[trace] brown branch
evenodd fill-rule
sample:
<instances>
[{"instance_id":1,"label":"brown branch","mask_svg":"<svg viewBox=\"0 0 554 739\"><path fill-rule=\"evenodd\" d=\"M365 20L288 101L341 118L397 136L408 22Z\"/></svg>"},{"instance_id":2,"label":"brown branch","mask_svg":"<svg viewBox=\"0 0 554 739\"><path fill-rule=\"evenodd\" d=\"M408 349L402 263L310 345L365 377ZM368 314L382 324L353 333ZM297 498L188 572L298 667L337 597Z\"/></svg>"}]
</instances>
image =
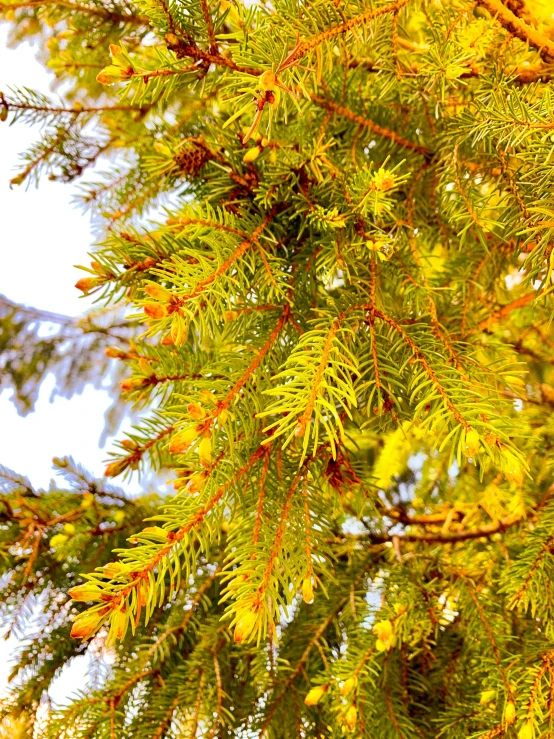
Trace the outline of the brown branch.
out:
<instances>
[{"instance_id":1,"label":"brown branch","mask_svg":"<svg viewBox=\"0 0 554 739\"><path fill-rule=\"evenodd\" d=\"M346 107L338 104L328 99L312 93L309 98L315 103L324 109L332 112L355 123L360 126L369 130L376 134L385 138L404 148L415 152L429 158L432 156L432 152L424 146L414 143L402 137L395 132L385 127L381 126L373 121L358 114Z\"/></svg>"},{"instance_id":2,"label":"brown branch","mask_svg":"<svg viewBox=\"0 0 554 739\"><path fill-rule=\"evenodd\" d=\"M554 43L551 39L536 28L533 27L517 16L499 0L477 0L478 4L483 5L506 30L510 34L527 43L537 49L541 57L547 62L554 61Z\"/></svg>"},{"instance_id":3,"label":"brown branch","mask_svg":"<svg viewBox=\"0 0 554 739\"><path fill-rule=\"evenodd\" d=\"M22 8L27 8L40 7L48 5L56 5L66 7L74 11L103 18L108 22L119 22L150 26L149 18L142 16L138 16L131 14L128 15L107 10L102 10L97 7L90 7L82 4L69 2L68 0L27 0L27 2L18 3L0 2L0 8L7 10L16 10Z\"/></svg>"}]
</instances>

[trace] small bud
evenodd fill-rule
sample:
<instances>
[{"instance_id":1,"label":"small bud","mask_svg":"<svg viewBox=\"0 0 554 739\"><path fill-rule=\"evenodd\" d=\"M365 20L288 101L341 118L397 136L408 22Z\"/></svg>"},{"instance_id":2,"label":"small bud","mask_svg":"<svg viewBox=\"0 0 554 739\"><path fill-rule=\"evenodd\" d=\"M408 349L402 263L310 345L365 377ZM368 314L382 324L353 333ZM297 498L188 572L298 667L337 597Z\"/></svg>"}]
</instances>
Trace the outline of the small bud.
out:
<instances>
[{"instance_id":1,"label":"small bud","mask_svg":"<svg viewBox=\"0 0 554 739\"><path fill-rule=\"evenodd\" d=\"M250 163L256 160L262 150L258 145L254 147L249 149L244 155L242 161L245 163Z\"/></svg>"},{"instance_id":2,"label":"small bud","mask_svg":"<svg viewBox=\"0 0 554 739\"><path fill-rule=\"evenodd\" d=\"M353 704L348 710L345 715L345 721L346 725L351 732L355 729L357 721L357 709Z\"/></svg>"},{"instance_id":3,"label":"small bud","mask_svg":"<svg viewBox=\"0 0 554 739\"><path fill-rule=\"evenodd\" d=\"M191 426L180 430L173 437L169 445L169 450L171 454L182 453L188 450L191 445L195 442L198 437L198 433L195 427Z\"/></svg>"},{"instance_id":4,"label":"small bud","mask_svg":"<svg viewBox=\"0 0 554 739\"><path fill-rule=\"evenodd\" d=\"M480 705L487 705L495 699L497 694L497 690L486 690L481 693L480 701Z\"/></svg>"},{"instance_id":5,"label":"small bud","mask_svg":"<svg viewBox=\"0 0 554 739\"><path fill-rule=\"evenodd\" d=\"M257 622L257 612L253 608L252 610L246 611L238 620L235 626L234 635L234 641L237 643L242 642L250 636Z\"/></svg>"},{"instance_id":6,"label":"small bud","mask_svg":"<svg viewBox=\"0 0 554 739\"><path fill-rule=\"evenodd\" d=\"M172 296L171 292L165 288L155 283L149 283L144 287L144 291L151 297L156 300L163 302L169 302Z\"/></svg>"},{"instance_id":7,"label":"small bud","mask_svg":"<svg viewBox=\"0 0 554 739\"><path fill-rule=\"evenodd\" d=\"M189 478L186 482L185 488L188 493L193 494L201 490L205 482L205 478L203 473L198 473Z\"/></svg>"},{"instance_id":8,"label":"small bud","mask_svg":"<svg viewBox=\"0 0 554 739\"><path fill-rule=\"evenodd\" d=\"M80 290L86 295L93 289L101 284L101 281L96 278L82 278L75 283L75 287Z\"/></svg>"},{"instance_id":9,"label":"small bud","mask_svg":"<svg viewBox=\"0 0 554 739\"><path fill-rule=\"evenodd\" d=\"M511 482L519 486L522 485L524 478L524 472L519 462L514 455L507 451L503 452L503 471L506 478Z\"/></svg>"},{"instance_id":10,"label":"small bud","mask_svg":"<svg viewBox=\"0 0 554 739\"><path fill-rule=\"evenodd\" d=\"M206 435L201 441L198 447L198 454L200 463L204 467L209 467L212 462L212 445L210 435Z\"/></svg>"},{"instance_id":11,"label":"small bud","mask_svg":"<svg viewBox=\"0 0 554 739\"><path fill-rule=\"evenodd\" d=\"M127 358L127 353L124 351L115 347L108 347L105 351L105 355L110 358L114 358L123 359Z\"/></svg>"},{"instance_id":12,"label":"small bud","mask_svg":"<svg viewBox=\"0 0 554 739\"><path fill-rule=\"evenodd\" d=\"M166 530L158 526L151 526L143 529L138 536L146 535L147 538L161 542L163 542L167 540L169 532ZM132 539L136 537L131 537Z\"/></svg>"},{"instance_id":13,"label":"small bud","mask_svg":"<svg viewBox=\"0 0 554 739\"><path fill-rule=\"evenodd\" d=\"M119 525L120 524L125 520L126 516L125 512L121 510L118 510L113 513L112 517L115 523Z\"/></svg>"},{"instance_id":14,"label":"small bud","mask_svg":"<svg viewBox=\"0 0 554 739\"><path fill-rule=\"evenodd\" d=\"M393 627L391 621L387 619L376 623L373 627L373 631L377 636L377 640L376 647L378 651L386 651L394 646L395 640L393 634Z\"/></svg>"},{"instance_id":15,"label":"small bud","mask_svg":"<svg viewBox=\"0 0 554 739\"><path fill-rule=\"evenodd\" d=\"M8 108L4 106L3 105L0 109L0 122L4 122L7 120L8 114Z\"/></svg>"},{"instance_id":16,"label":"small bud","mask_svg":"<svg viewBox=\"0 0 554 739\"><path fill-rule=\"evenodd\" d=\"M56 549L64 545L68 541L69 537L61 533L54 535L50 540L50 548Z\"/></svg>"},{"instance_id":17,"label":"small bud","mask_svg":"<svg viewBox=\"0 0 554 739\"><path fill-rule=\"evenodd\" d=\"M126 614L121 608L115 611L112 617L112 624L114 636L118 639L122 639L124 635L126 628L126 623L127 621Z\"/></svg>"},{"instance_id":18,"label":"small bud","mask_svg":"<svg viewBox=\"0 0 554 739\"><path fill-rule=\"evenodd\" d=\"M171 333L168 333L162 338L161 343L162 346L173 346L174 344L173 337L172 339Z\"/></svg>"},{"instance_id":19,"label":"small bud","mask_svg":"<svg viewBox=\"0 0 554 739\"><path fill-rule=\"evenodd\" d=\"M80 505L81 509L85 510L91 507L94 503L94 495L88 491L83 494L83 498Z\"/></svg>"},{"instance_id":20,"label":"small bud","mask_svg":"<svg viewBox=\"0 0 554 739\"><path fill-rule=\"evenodd\" d=\"M228 411L224 409L220 412L218 416L219 422L221 425L225 425L228 419L229 415Z\"/></svg>"},{"instance_id":21,"label":"small bud","mask_svg":"<svg viewBox=\"0 0 554 739\"><path fill-rule=\"evenodd\" d=\"M109 605L97 611L86 611L75 618L70 635L75 638L86 639L93 635L97 630L105 619L106 614L110 609Z\"/></svg>"},{"instance_id":22,"label":"small bud","mask_svg":"<svg viewBox=\"0 0 554 739\"><path fill-rule=\"evenodd\" d=\"M14 177L10 180L10 184L13 185L17 186L23 183L27 175L27 171L24 171Z\"/></svg>"},{"instance_id":23,"label":"small bud","mask_svg":"<svg viewBox=\"0 0 554 739\"><path fill-rule=\"evenodd\" d=\"M103 85L110 85L127 80L134 75L134 71L132 67L128 67L124 68L116 65L109 65L102 70L96 77L97 82Z\"/></svg>"},{"instance_id":24,"label":"small bud","mask_svg":"<svg viewBox=\"0 0 554 739\"><path fill-rule=\"evenodd\" d=\"M154 150L168 158L173 158L174 154L173 153L167 144L165 144L161 141L156 141L153 146Z\"/></svg>"},{"instance_id":25,"label":"small bud","mask_svg":"<svg viewBox=\"0 0 554 739\"><path fill-rule=\"evenodd\" d=\"M267 70L260 76L259 80L261 89L266 92L273 91L276 85L276 77L275 73L271 70Z\"/></svg>"},{"instance_id":26,"label":"small bud","mask_svg":"<svg viewBox=\"0 0 554 739\"><path fill-rule=\"evenodd\" d=\"M306 696L304 700L305 705L309 706L313 706L317 705L323 696L327 691L329 687L327 683L326 685L317 686L311 689Z\"/></svg>"},{"instance_id":27,"label":"small bud","mask_svg":"<svg viewBox=\"0 0 554 739\"><path fill-rule=\"evenodd\" d=\"M103 593L98 586L87 582L81 585L71 588L68 593L72 600L80 602L100 601Z\"/></svg>"},{"instance_id":28,"label":"small bud","mask_svg":"<svg viewBox=\"0 0 554 739\"><path fill-rule=\"evenodd\" d=\"M357 678L353 676L353 677L349 678L345 681L341 687L340 691L343 696L347 695L356 687L357 683Z\"/></svg>"},{"instance_id":29,"label":"small bud","mask_svg":"<svg viewBox=\"0 0 554 739\"><path fill-rule=\"evenodd\" d=\"M201 420L206 417L206 413L202 407L202 406L196 403L190 403L187 407L187 411L190 417L195 420Z\"/></svg>"},{"instance_id":30,"label":"small bud","mask_svg":"<svg viewBox=\"0 0 554 739\"><path fill-rule=\"evenodd\" d=\"M464 443L462 449L464 456L474 458L478 454L480 447L480 437L478 433L475 429L471 428L465 431L465 436Z\"/></svg>"},{"instance_id":31,"label":"small bud","mask_svg":"<svg viewBox=\"0 0 554 739\"><path fill-rule=\"evenodd\" d=\"M175 345L178 346L182 345L186 338L187 332L187 323L184 317L179 313L175 313L172 320L171 327L171 337Z\"/></svg>"},{"instance_id":32,"label":"small bud","mask_svg":"<svg viewBox=\"0 0 554 739\"><path fill-rule=\"evenodd\" d=\"M64 528L64 532L70 536L74 535L76 531L75 525L71 523L65 523Z\"/></svg>"},{"instance_id":33,"label":"small bud","mask_svg":"<svg viewBox=\"0 0 554 739\"><path fill-rule=\"evenodd\" d=\"M155 320L159 320L163 318L167 315L167 309L163 304L159 303L146 303L143 307L145 314L150 318Z\"/></svg>"},{"instance_id":34,"label":"small bud","mask_svg":"<svg viewBox=\"0 0 554 739\"><path fill-rule=\"evenodd\" d=\"M136 378L128 378L120 382L120 387L123 392L129 392L143 385L143 379L135 377Z\"/></svg>"},{"instance_id":35,"label":"small bud","mask_svg":"<svg viewBox=\"0 0 554 739\"><path fill-rule=\"evenodd\" d=\"M179 44L179 40L177 36L173 33L167 33L165 36L165 41L172 46L175 46Z\"/></svg>"},{"instance_id":36,"label":"small bud","mask_svg":"<svg viewBox=\"0 0 554 739\"><path fill-rule=\"evenodd\" d=\"M109 477L115 477L125 471L129 465L129 461L126 459L121 459L108 464L104 472L104 476Z\"/></svg>"},{"instance_id":37,"label":"small bud","mask_svg":"<svg viewBox=\"0 0 554 739\"><path fill-rule=\"evenodd\" d=\"M309 576L304 579L302 586L302 596L305 603L310 604L314 601L314 593L311 576L310 578Z\"/></svg>"},{"instance_id":38,"label":"small bud","mask_svg":"<svg viewBox=\"0 0 554 739\"><path fill-rule=\"evenodd\" d=\"M517 739L534 739L535 734L534 729L534 725L532 720L528 720L520 729L517 736Z\"/></svg>"},{"instance_id":39,"label":"small bud","mask_svg":"<svg viewBox=\"0 0 554 739\"><path fill-rule=\"evenodd\" d=\"M516 714L516 708L514 702L510 700L506 705L504 712L504 721L506 725L510 725L515 722Z\"/></svg>"}]
</instances>

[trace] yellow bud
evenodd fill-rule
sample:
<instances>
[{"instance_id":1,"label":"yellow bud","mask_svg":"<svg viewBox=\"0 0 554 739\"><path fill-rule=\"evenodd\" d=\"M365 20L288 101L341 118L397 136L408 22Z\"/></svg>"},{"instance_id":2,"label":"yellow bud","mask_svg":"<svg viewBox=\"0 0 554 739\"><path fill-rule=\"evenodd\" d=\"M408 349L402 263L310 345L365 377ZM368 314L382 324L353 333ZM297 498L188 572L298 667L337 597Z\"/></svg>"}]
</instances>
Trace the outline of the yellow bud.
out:
<instances>
[{"instance_id":1,"label":"yellow bud","mask_svg":"<svg viewBox=\"0 0 554 739\"><path fill-rule=\"evenodd\" d=\"M228 411L224 409L219 414L218 418L221 425L225 425L228 419L229 415Z\"/></svg>"},{"instance_id":2,"label":"yellow bud","mask_svg":"<svg viewBox=\"0 0 554 739\"><path fill-rule=\"evenodd\" d=\"M112 516L113 519L116 524L120 524L125 520L126 516L124 511L119 510L114 512Z\"/></svg>"},{"instance_id":3,"label":"yellow bud","mask_svg":"<svg viewBox=\"0 0 554 739\"><path fill-rule=\"evenodd\" d=\"M464 455L468 457L474 458L478 453L480 448L480 437L478 433L475 429L471 428L467 431L466 429L464 442L462 450Z\"/></svg>"},{"instance_id":4,"label":"yellow bud","mask_svg":"<svg viewBox=\"0 0 554 739\"><path fill-rule=\"evenodd\" d=\"M249 637L255 627L257 620L257 611L253 610L246 611L238 620L235 626L234 635L234 641L238 643L243 641Z\"/></svg>"},{"instance_id":5,"label":"yellow bud","mask_svg":"<svg viewBox=\"0 0 554 739\"><path fill-rule=\"evenodd\" d=\"M302 596L305 603L310 604L314 601L314 592L311 577L306 577L303 582L302 587Z\"/></svg>"},{"instance_id":6,"label":"yellow bud","mask_svg":"<svg viewBox=\"0 0 554 739\"><path fill-rule=\"evenodd\" d=\"M81 585L73 587L68 591L68 595L75 601L83 602L96 601L101 600L103 594L101 590L95 585L87 582Z\"/></svg>"},{"instance_id":7,"label":"yellow bud","mask_svg":"<svg viewBox=\"0 0 554 739\"><path fill-rule=\"evenodd\" d=\"M94 496L93 494L89 492L85 492L83 495L83 499L81 502L80 507L85 510L89 508L93 505L94 501Z\"/></svg>"},{"instance_id":8,"label":"yellow bud","mask_svg":"<svg viewBox=\"0 0 554 739\"><path fill-rule=\"evenodd\" d=\"M249 149L244 155L242 161L245 163L250 163L256 160L261 152L260 146L256 146Z\"/></svg>"},{"instance_id":9,"label":"yellow bud","mask_svg":"<svg viewBox=\"0 0 554 739\"><path fill-rule=\"evenodd\" d=\"M275 73L271 70L267 70L259 77L260 85L261 89L266 92L273 91L276 85L276 77Z\"/></svg>"},{"instance_id":10,"label":"yellow bud","mask_svg":"<svg viewBox=\"0 0 554 739\"><path fill-rule=\"evenodd\" d=\"M63 534L59 533L54 535L50 540L50 546L54 549L63 546L67 542L69 537Z\"/></svg>"},{"instance_id":11,"label":"yellow bud","mask_svg":"<svg viewBox=\"0 0 554 739\"><path fill-rule=\"evenodd\" d=\"M75 534L76 530L74 524L70 523L66 523L64 526L64 530L66 534L70 535L70 536Z\"/></svg>"},{"instance_id":12,"label":"yellow bud","mask_svg":"<svg viewBox=\"0 0 554 739\"><path fill-rule=\"evenodd\" d=\"M120 349L113 347L108 347L105 351L105 355L110 358L116 358L123 359L127 358L127 353Z\"/></svg>"},{"instance_id":13,"label":"yellow bud","mask_svg":"<svg viewBox=\"0 0 554 739\"><path fill-rule=\"evenodd\" d=\"M357 678L353 676L345 681L342 686L340 691L343 696L347 695L356 687L357 683Z\"/></svg>"},{"instance_id":14,"label":"yellow bud","mask_svg":"<svg viewBox=\"0 0 554 739\"><path fill-rule=\"evenodd\" d=\"M210 436L204 436L199 445L198 450L199 460L203 467L209 467L212 462L212 445Z\"/></svg>"},{"instance_id":15,"label":"yellow bud","mask_svg":"<svg viewBox=\"0 0 554 739\"><path fill-rule=\"evenodd\" d=\"M171 338L176 346L180 346L185 340L187 333L187 323L183 316L179 313L174 313L172 321L171 326L170 332Z\"/></svg>"},{"instance_id":16,"label":"yellow bud","mask_svg":"<svg viewBox=\"0 0 554 739\"><path fill-rule=\"evenodd\" d=\"M170 453L183 453L195 442L198 437L198 433L195 427L187 427L177 432L173 437L169 445L169 449Z\"/></svg>"},{"instance_id":17,"label":"yellow bud","mask_svg":"<svg viewBox=\"0 0 554 739\"><path fill-rule=\"evenodd\" d=\"M387 620L380 621L374 624L372 631L376 634L379 640L386 644L390 641L393 633L393 627L391 621L387 619Z\"/></svg>"},{"instance_id":18,"label":"yellow bud","mask_svg":"<svg viewBox=\"0 0 554 739\"><path fill-rule=\"evenodd\" d=\"M328 684L324 684L326 685L317 686L311 689L306 696L304 700L305 705L309 706L313 706L318 704L321 699L328 689Z\"/></svg>"},{"instance_id":19,"label":"yellow bud","mask_svg":"<svg viewBox=\"0 0 554 739\"><path fill-rule=\"evenodd\" d=\"M119 609L112 615L112 621L113 635L118 639L122 639L124 635L126 628L126 614L123 610Z\"/></svg>"},{"instance_id":20,"label":"yellow bud","mask_svg":"<svg viewBox=\"0 0 554 739\"><path fill-rule=\"evenodd\" d=\"M125 392L129 392L143 385L143 378L128 378L120 382L121 389Z\"/></svg>"},{"instance_id":21,"label":"yellow bud","mask_svg":"<svg viewBox=\"0 0 554 739\"><path fill-rule=\"evenodd\" d=\"M73 104L73 110L77 112L79 112L83 110L83 105L81 102L77 101L76 100Z\"/></svg>"},{"instance_id":22,"label":"yellow bud","mask_svg":"<svg viewBox=\"0 0 554 739\"><path fill-rule=\"evenodd\" d=\"M187 411L190 417L195 420L201 420L206 417L206 413L202 407L202 406L196 403L190 403L187 407Z\"/></svg>"},{"instance_id":23,"label":"yellow bud","mask_svg":"<svg viewBox=\"0 0 554 739\"><path fill-rule=\"evenodd\" d=\"M150 318L155 320L159 320L163 318L167 315L167 309L163 304L159 303L146 303L143 307L146 315Z\"/></svg>"},{"instance_id":24,"label":"yellow bud","mask_svg":"<svg viewBox=\"0 0 554 739\"><path fill-rule=\"evenodd\" d=\"M172 296L171 292L165 288L155 283L149 283L144 287L144 291L151 297L156 300L163 302L169 302Z\"/></svg>"},{"instance_id":25,"label":"yellow bud","mask_svg":"<svg viewBox=\"0 0 554 739\"><path fill-rule=\"evenodd\" d=\"M189 478L186 482L185 488L188 493L193 494L201 490L205 482L205 478L203 473L198 473Z\"/></svg>"},{"instance_id":26,"label":"yellow bud","mask_svg":"<svg viewBox=\"0 0 554 739\"><path fill-rule=\"evenodd\" d=\"M506 705L504 712L504 718L505 724L510 725L515 722L516 713L516 709L515 705L513 701L509 701Z\"/></svg>"},{"instance_id":27,"label":"yellow bud","mask_svg":"<svg viewBox=\"0 0 554 739\"><path fill-rule=\"evenodd\" d=\"M93 611L86 611L75 618L70 635L75 638L87 639L94 634L105 619L106 615L111 608L107 606L99 610Z\"/></svg>"},{"instance_id":28,"label":"yellow bud","mask_svg":"<svg viewBox=\"0 0 554 739\"><path fill-rule=\"evenodd\" d=\"M356 707L352 704L346 713L345 718L345 722L348 729L352 731L356 727L357 719L357 711Z\"/></svg>"},{"instance_id":29,"label":"yellow bud","mask_svg":"<svg viewBox=\"0 0 554 739\"><path fill-rule=\"evenodd\" d=\"M104 476L109 477L115 477L125 471L129 465L129 461L125 459L121 459L108 464L104 472Z\"/></svg>"},{"instance_id":30,"label":"yellow bud","mask_svg":"<svg viewBox=\"0 0 554 739\"><path fill-rule=\"evenodd\" d=\"M503 453L504 459L504 466L503 470L506 477L509 481L519 486L522 485L524 478L524 472L518 460L509 452Z\"/></svg>"},{"instance_id":31,"label":"yellow bud","mask_svg":"<svg viewBox=\"0 0 554 739\"><path fill-rule=\"evenodd\" d=\"M93 289L101 284L101 281L96 278L82 278L75 283L75 287L80 290L86 295Z\"/></svg>"},{"instance_id":32,"label":"yellow bud","mask_svg":"<svg viewBox=\"0 0 554 739\"><path fill-rule=\"evenodd\" d=\"M103 85L111 85L128 79L133 76L134 70L130 67L125 68L115 65L109 65L102 70L96 77L97 82Z\"/></svg>"},{"instance_id":33,"label":"yellow bud","mask_svg":"<svg viewBox=\"0 0 554 739\"><path fill-rule=\"evenodd\" d=\"M486 690L481 693L480 702L481 705L487 705L495 699L497 694L497 690Z\"/></svg>"},{"instance_id":34,"label":"yellow bud","mask_svg":"<svg viewBox=\"0 0 554 739\"><path fill-rule=\"evenodd\" d=\"M151 526L143 529L141 534L145 534L149 536L149 538L153 538L158 539L161 541L165 541L168 536L168 531L160 527L156 526Z\"/></svg>"},{"instance_id":35,"label":"yellow bud","mask_svg":"<svg viewBox=\"0 0 554 739\"><path fill-rule=\"evenodd\" d=\"M532 720L529 720L521 727L517 735L518 739L534 739L535 734L534 729L534 725Z\"/></svg>"},{"instance_id":36,"label":"yellow bud","mask_svg":"<svg viewBox=\"0 0 554 739\"><path fill-rule=\"evenodd\" d=\"M165 144L161 141L156 141L153 146L155 151L163 155L168 158L173 158L174 154L173 153L167 144Z\"/></svg>"}]
</instances>

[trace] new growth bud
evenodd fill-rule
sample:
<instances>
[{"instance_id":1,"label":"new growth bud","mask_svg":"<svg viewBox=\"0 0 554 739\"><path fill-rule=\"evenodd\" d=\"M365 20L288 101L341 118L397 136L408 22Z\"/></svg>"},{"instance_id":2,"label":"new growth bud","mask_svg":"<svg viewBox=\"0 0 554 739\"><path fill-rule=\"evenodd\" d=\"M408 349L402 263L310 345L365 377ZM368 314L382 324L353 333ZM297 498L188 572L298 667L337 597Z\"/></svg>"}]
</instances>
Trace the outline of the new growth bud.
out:
<instances>
[{"instance_id":1,"label":"new growth bud","mask_svg":"<svg viewBox=\"0 0 554 739\"><path fill-rule=\"evenodd\" d=\"M110 607L107 606L99 610L86 611L75 618L71 632L71 637L83 639L87 639L95 633L104 621L107 613L110 611Z\"/></svg>"},{"instance_id":2,"label":"new growth bud","mask_svg":"<svg viewBox=\"0 0 554 739\"><path fill-rule=\"evenodd\" d=\"M325 684L326 685L317 686L311 689L306 696L304 700L305 705L309 706L313 706L317 705L325 693L327 692L329 685Z\"/></svg>"},{"instance_id":3,"label":"new growth bud","mask_svg":"<svg viewBox=\"0 0 554 739\"><path fill-rule=\"evenodd\" d=\"M255 609L251 609L240 616L235 626L234 635L234 641L237 643L241 642L248 638L252 632L257 622L257 612Z\"/></svg>"},{"instance_id":4,"label":"new growth bud","mask_svg":"<svg viewBox=\"0 0 554 739\"><path fill-rule=\"evenodd\" d=\"M81 585L71 588L68 593L72 600L80 602L88 602L101 600L103 593L97 586L88 582Z\"/></svg>"},{"instance_id":5,"label":"new growth bud","mask_svg":"<svg viewBox=\"0 0 554 739\"><path fill-rule=\"evenodd\" d=\"M174 454L178 453L182 453L188 450L191 445L195 442L198 437L198 432L195 427L189 427L182 429L175 434L169 444L169 451Z\"/></svg>"}]
</instances>

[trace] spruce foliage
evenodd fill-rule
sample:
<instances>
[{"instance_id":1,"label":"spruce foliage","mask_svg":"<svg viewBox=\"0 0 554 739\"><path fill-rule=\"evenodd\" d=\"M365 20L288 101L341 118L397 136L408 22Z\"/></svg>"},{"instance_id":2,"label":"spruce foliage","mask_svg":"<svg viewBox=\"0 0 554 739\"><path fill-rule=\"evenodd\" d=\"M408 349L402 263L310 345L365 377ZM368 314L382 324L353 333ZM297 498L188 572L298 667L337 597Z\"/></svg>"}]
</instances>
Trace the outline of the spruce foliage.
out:
<instances>
[{"instance_id":1,"label":"spruce foliage","mask_svg":"<svg viewBox=\"0 0 554 739\"><path fill-rule=\"evenodd\" d=\"M81 325L57 318L58 332L46 341L36 329L37 314L2 301L2 367L26 410L46 370L58 371L64 392L121 371L120 391L139 420L111 452L104 477L121 479L153 469L173 479L173 494L130 498L108 481L95 480L68 458L54 462L68 485L35 491L23 477L3 469L0 513L2 617L23 640L9 698L1 704L6 734L44 739L365 737L370 738L554 737L554 511L552 471L554 199L554 25L550 0L278 0L258 3L223 0L1 0L13 43L35 39L63 94L55 99L23 88L0 94L0 119L39 125L40 134L11 185L81 177L81 205L92 212L99 239L77 287L96 302ZM78 654L87 654L94 668L88 689L41 714L51 680ZM119 369L93 359L104 349Z\"/></svg>"}]
</instances>

